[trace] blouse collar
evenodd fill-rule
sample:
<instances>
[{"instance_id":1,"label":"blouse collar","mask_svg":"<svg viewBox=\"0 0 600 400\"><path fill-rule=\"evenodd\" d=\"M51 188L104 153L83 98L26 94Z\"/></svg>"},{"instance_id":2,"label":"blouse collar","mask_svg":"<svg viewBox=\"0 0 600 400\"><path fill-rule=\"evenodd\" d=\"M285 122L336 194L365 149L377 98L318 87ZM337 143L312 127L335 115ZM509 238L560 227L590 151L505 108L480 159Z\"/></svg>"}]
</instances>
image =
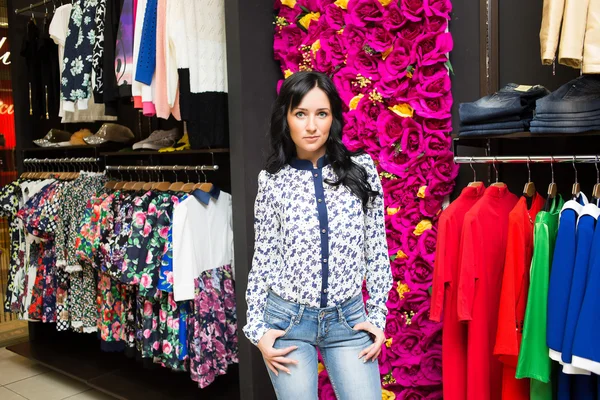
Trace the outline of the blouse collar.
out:
<instances>
[{"instance_id":1,"label":"blouse collar","mask_svg":"<svg viewBox=\"0 0 600 400\"><path fill-rule=\"evenodd\" d=\"M304 160L294 157L289 163L290 166L296 169L301 170L311 170L315 169L312 162L309 160ZM317 160L317 169L321 169L325 166L331 164L326 154Z\"/></svg>"}]
</instances>

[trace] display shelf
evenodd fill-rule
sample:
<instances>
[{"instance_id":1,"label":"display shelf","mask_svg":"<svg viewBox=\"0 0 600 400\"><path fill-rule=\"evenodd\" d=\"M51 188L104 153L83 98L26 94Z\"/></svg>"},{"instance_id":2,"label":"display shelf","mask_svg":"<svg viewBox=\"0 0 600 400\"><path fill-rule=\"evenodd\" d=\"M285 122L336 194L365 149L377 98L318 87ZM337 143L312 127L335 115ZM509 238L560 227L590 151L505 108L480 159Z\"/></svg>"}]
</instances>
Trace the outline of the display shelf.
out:
<instances>
[{"instance_id":1,"label":"display shelf","mask_svg":"<svg viewBox=\"0 0 600 400\"><path fill-rule=\"evenodd\" d=\"M58 333L69 337L84 336L73 340L34 340L7 347L8 350L38 363L44 366L84 383L90 387L120 399L171 400L169 399L188 400L201 398L208 399L239 399L239 369L237 365L230 366L228 374L218 377L208 388L201 389L190 379L189 372L176 373L155 364L148 364L149 368L143 367L141 362L127 358L121 353L105 353L100 351L98 340L88 335L77 334L70 332ZM86 342L95 342L96 346L83 346L80 339Z\"/></svg>"},{"instance_id":2,"label":"display shelf","mask_svg":"<svg viewBox=\"0 0 600 400\"><path fill-rule=\"evenodd\" d=\"M209 149L187 150L170 152L148 151L144 150L140 151L127 151L105 152L101 152L100 156L116 157L137 156L166 156L189 155L193 155L208 154L212 153L217 154L224 154L229 153L229 149L225 148L217 148L215 149Z\"/></svg>"},{"instance_id":3,"label":"display shelf","mask_svg":"<svg viewBox=\"0 0 600 400\"><path fill-rule=\"evenodd\" d=\"M462 140L467 141L471 141L493 139L515 139L530 138L534 139L539 138L561 137L559 138L577 137L581 137L600 136L600 131L591 131L580 133L567 134L563 133L533 133L528 131L526 132L520 132L509 134L494 135L494 134L482 136L460 136L457 134L452 135L453 140L457 141Z\"/></svg>"}]
</instances>

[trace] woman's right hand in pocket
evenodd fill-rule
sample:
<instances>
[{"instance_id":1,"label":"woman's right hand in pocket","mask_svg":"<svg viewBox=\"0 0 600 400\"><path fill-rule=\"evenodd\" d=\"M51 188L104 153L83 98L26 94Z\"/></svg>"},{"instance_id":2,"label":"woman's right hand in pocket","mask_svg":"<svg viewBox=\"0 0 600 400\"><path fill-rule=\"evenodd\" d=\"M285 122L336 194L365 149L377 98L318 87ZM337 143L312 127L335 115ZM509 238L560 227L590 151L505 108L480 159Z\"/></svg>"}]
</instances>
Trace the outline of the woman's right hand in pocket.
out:
<instances>
[{"instance_id":1,"label":"woman's right hand in pocket","mask_svg":"<svg viewBox=\"0 0 600 400\"><path fill-rule=\"evenodd\" d=\"M285 357L291 352L297 349L297 346L292 346L282 349L275 349L273 346L276 339L284 335L285 331L281 330L269 329L263 336L258 343L257 346L261 352L269 369L277 376L279 374L278 369L291 375L290 371L284 364L298 364L298 361Z\"/></svg>"}]
</instances>

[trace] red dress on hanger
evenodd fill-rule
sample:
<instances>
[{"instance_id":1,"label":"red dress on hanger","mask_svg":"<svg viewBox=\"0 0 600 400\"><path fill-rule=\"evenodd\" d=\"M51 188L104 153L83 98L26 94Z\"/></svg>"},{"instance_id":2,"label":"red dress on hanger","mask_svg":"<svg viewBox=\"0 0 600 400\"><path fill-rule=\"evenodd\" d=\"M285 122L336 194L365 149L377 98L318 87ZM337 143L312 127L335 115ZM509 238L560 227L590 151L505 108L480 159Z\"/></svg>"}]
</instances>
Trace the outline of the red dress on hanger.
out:
<instances>
[{"instance_id":1,"label":"red dress on hanger","mask_svg":"<svg viewBox=\"0 0 600 400\"><path fill-rule=\"evenodd\" d=\"M529 279L530 269L533 252L533 228L537 213L543 208L545 201L543 197L536 193L530 209L527 208L527 199L522 197L509 215L508 239L500 299L500 305L498 317L498 325L494 353L503 364L503 373L502 396L503 400L526 400L530 398L529 379L515 379L519 351L522 338L524 320L529 288Z\"/></svg>"},{"instance_id":2,"label":"red dress on hanger","mask_svg":"<svg viewBox=\"0 0 600 400\"><path fill-rule=\"evenodd\" d=\"M517 202L517 197L508 191L506 186L492 186L487 188L481 200L477 202L465 216L461 242L461 255L459 269L458 304L458 320L468 322L467 374L467 400L499 400L502 396L502 365L493 354L497 328L499 303L508 233L508 215Z\"/></svg>"},{"instance_id":3,"label":"red dress on hanger","mask_svg":"<svg viewBox=\"0 0 600 400\"><path fill-rule=\"evenodd\" d=\"M441 321L442 311L444 324L442 345L443 399L448 400L466 400L467 380L466 372L467 342L467 326L459 321L457 311L458 275L460 240L465 215L471 208L483 195L485 187L482 185L477 187L465 187L459 197L444 210L440 217L438 225L438 234L430 315L430 319L437 322Z\"/></svg>"}]
</instances>

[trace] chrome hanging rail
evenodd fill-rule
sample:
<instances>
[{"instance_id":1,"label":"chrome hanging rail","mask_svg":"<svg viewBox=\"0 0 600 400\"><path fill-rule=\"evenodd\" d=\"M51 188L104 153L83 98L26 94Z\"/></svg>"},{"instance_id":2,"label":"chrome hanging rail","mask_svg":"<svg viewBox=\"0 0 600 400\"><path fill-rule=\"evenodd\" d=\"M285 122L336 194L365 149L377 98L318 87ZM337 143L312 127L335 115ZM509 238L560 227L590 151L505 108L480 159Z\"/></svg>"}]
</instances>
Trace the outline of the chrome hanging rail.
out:
<instances>
[{"instance_id":1,"label":"chrome hanging rail","mask_svg":"<svg viewBox=\"0 0 600 400\"><path fill-rule=\"evenodd\" d=\"M495 156L480 156L470 157L464 156L454 157L454 162L458 164L510 164L543 163L598 163L598 155L577 155L575 156Z\"/></svg>"},{"instance_id":2,"label":"chrome hanging rail","mask_svg":"<svg viewBox=\"0 0 600 400\"><path fill-rule=\"evenodd\" d=\"M53 2L52 0L44 0L30 5L26 7L19 9L15 9L15 14L18 14L30 11L34 9Z\"/></svg>"},{"instance_id":3,"label":"chrome hanging rail","mask_svg":"<svg viewBox=\"0 0 600 400\"><path fill-rule=\"evenodd\" d=\"M80 157L78 158L56 158L52 159L46 158L42 159L34 158L23 159L23 163L28 164L41 164L64 163L96 163L100 161L100 158L86 157Z\"/></svg>"},{"instance_id":4,"label":"chrome hanging rail","mask_svg":"<svg viewBox=\"0 0 600 400\"><path fill-rule=\"evenodd\" d=\"M113 165L109 165L104 168L108 171L174 171L215 171L219 170L219 165L209 165L187 166L181 166L177 165L171 166L163 166L165 165L157 166L127 166L121 165L117 166Z\"/></svg>"}]
</instances>

